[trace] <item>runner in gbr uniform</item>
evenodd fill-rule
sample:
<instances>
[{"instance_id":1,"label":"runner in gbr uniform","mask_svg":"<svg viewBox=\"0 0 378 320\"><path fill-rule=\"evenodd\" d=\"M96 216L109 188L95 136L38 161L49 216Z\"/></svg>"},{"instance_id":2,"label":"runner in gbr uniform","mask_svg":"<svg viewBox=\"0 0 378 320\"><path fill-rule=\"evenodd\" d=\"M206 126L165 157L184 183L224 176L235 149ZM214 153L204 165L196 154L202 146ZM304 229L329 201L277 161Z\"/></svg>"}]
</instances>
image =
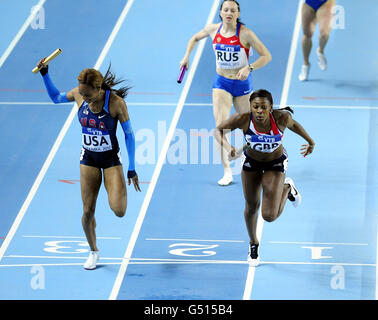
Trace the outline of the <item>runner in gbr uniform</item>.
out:
<instances>
[{"instance_id":1,"label":"runner in gbr uniform","mask_svg":"<svg viewBox=\"0 0 378 320\"><path fill-rule=\"evenodd\" d=\"M213 98L213 110L216 126L229 118L232 104L238 113L243 113L249 111L249 97L252 91L252 71L260 68L264 66L272 59L269 51L253 32L242 24L239 20L240 14L240 8L238 2L233 0L224 0L220 8L220 13L221 23L213 24L208 25L202 30L194 35L188 42L186 53L180 63L180 68L184 66L189 69L189 58L190 54L200 40L207 37L211 37L215 54L216 62L216 75L213 84L212 94ZM220 148L222 162L224 169L224 177L218 181L218 185L228 185L232 183L233 179L229 161L226 154ZM250 65L248 59L253 49L259 54L259 58Z\"/></svg>"},{"instance_id":2,"label":"runner in gbr uniform","mask_svg":"<svg viewBox=\"0 0 378 320\"><path fill-rule=\"evenodd\" d=\"M328 41L332 25L333 11L335 0L305 0L302 6L302 28L303 32L302 43L303 63L301 68L301 72L299 76L299 81L304 81L308 79L310 65L309 59L312 47L312 38L317 22L319 25L319 34L318 47L316 52L317 56L317 61L319 68L323 71L327 69L327 60L324 54L324 50Z\"/></svg>"},{"instance_id":3,"label":"runner in gbr uniform","mask_svg":"<svg viewBox=\"0 0 378 320\"><path fill-rule=\"evenodd\" d=\"M59 103L73 101L79 106L78 118L82 128L82 139L83 145L80 157L80 181L83 206L82 225L91 251L87 260L84 264L84 269L95 269L99 257L99 253L96 242L96 221L94 216L97 198L103 177L110 207L117 217L124 217L127 206L127 190L120 155L120 151L116 135L117 124L119 121L124 132L129 160L129 166L127 176L129 185L133 182L135 190L140 191L138 176L135 170L135 140L128 113L126 104L123 99L127 94L129 88L125 87L117 90L111 88L118 83L109 68L104 77L97 69L84 69L78 76L79 85L67 93L61 93L53 84L48 72L48 66L44 66L40 71L48 93L54 103ZM43 66L43 58L37 66Z\"/></svg>"},{"instance_id":4,"label":"runner in gbr uniform","mask_svg":"<svg viewBox=\"0 0 378 320\"><path fill-rule=\"evenodd\" d=\"M307 141L308 145L302 145L301 153L304 157L313 152L315 143L302 126L292 118L291 114L285 110L293 111L288 107L283 110L273 110L273 100L270 92L263 90L256 90L250 97L250 111L242 114L236 114L218 126L214 131L214 135L217 140L231 157L235 157L235 148L230 145L224 135L224 130L230 130L241 129L249 146L244 152L244 157L242 173L242 179L245 202L244 216L250 241L248 260L253 264L258 263L258 239L256 233L258 211L260 206L261 190L263 191L261 213L265 221L271 222L277 219L283 211L287 199L293 202L294 207L301 203L301 196L291 178L285 178L288 158L282 144L283 132L287 128L299 135Z\"/></svg>"}]
</instances>

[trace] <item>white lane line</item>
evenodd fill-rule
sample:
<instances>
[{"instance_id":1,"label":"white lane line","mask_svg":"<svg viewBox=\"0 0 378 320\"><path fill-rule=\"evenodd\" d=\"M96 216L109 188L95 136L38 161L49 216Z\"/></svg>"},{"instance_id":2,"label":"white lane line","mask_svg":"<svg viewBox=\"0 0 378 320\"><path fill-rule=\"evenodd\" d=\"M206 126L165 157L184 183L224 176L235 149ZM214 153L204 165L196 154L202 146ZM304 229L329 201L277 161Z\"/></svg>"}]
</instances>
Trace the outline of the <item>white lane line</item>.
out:
<instances>
[{"instance_id":1,"label":"white lane line","mask_svg":"<svg viewBox=\"0 0 378 320\"><path fill-rule=\"evenodd\" d=\"M246 241L240 240L214 240L196 239L184 239L166 238L147 238L144 240L153 241L186 241L209 242L219 242L238 243L243 243Z\"/></svg>"},{"instance_id":2,"label":"white lane line","mask_svg":"<svg viewBox=\"0 0 378 320\"><path fill-rule=\"evenodd\" d=\"M87 256L85 257L79 256L37 256L18 255L17 255L5 255L4 258L23 258L30 259L28 258L35 259L86 259L89 257ZM122 258L101 257L100 257L101 260L122 260Z\"/></svg>"},{"instance_id":3,"label":"white lane line","mask_svg":"<svg viewBox=\"0 0 378 320\"><path fill-rule=\"evenodd\" d=\"M128 264L146 265L147 264L151 265L172 264L217 264L222 265L226 264L239 265L244 265L249 263L245 259L244 261L232 260L195 260L173 259L132 259L132 261L128 261ZM296 265L319 266L336 266L334 265L357 267L377 267L377 264L348 263L338 262L296 262L264 261L260 261L258 268L263 268L264 265ZM39 263L17 264L8 264L0 265L0 267L29 267L38 265L39 266L82 266L82 262L74 263ZM106 265L122 265L124 262L101 262L101 259L97 266ZM117 260L115 259L123 260L122 258L108 258L106 259L113 260ZM105 260L106 258L99 258ZM87 259L83 257L82 259Z\"/></svg>"},{"instance_id":4,"label":"white lane line","mask_svg":"<svg viewBox=\"0 0 378 320\"><path fill-rule=\"evenodd\" d=\"M305 244L324 245L341 245L360 246L366 246L369 244L365 243L336 243L318 242L298 242L280 241L269 241L269 243L280 244Z\"/></svg>"},{"instance_id":5,"label":"white lane line","mask_svg":"<svg viewBox=\"0 0 378 320\"><path fill-rule=\"evenodd\" d=\"M32 264L17 264L1 265L0 263L0 268L9 267L26 267L41 266L45 267L46 266L83 266L83 265L82 261L81 263L66 263L48 264L40 264L36 263ZM105 265L118 265L121 263L119 262L115 262L113 263L99 263L98 266Z\"/></svg>"},{"instance_id":6,"label":"white lane line","mask_svg":"<svg viewBox=\"0 0 378 320\"><path fill-rule=\"evenodd\" d=\"M293 109L297 108L298 109L329 109L352 110L372 110L377 109L378 111L378 106L374 107L375 106L336 106L328 105L330 106L312 105L289 105L294 108Z\"/></svg>"},{"instance_id":7,"label":"white lane line","mask_svg":"<svg viewBox=\"0 0 378 320\"><path fill-rule=\"evenodd\" d=\"M57 235L51 236L43 235L24 235L21 237L30 238L55 238L72 239L86 239L86 237L82 236L61 236ZM104 237L98 236L95 238L100 239L111 239L118 240L122 238L118 237Z\"/></svg>"},{"instance_id":8,"label":"white lane line","mask_svg":"<svg viewBox=\"0 0 378 320\"><path fill-rule=\"evenodd\" d=\"M377 252L376 253L376 284L375 299L378 300L378 228L377 231L377 241L376 248Z\"/></svg>"},{"instance_id":9,"label":"white lane line","mask_svg":"<svg viewBox=\"0 0 378 320\"><path fill-rule=\"evenodd\" d=\"M285 108L287 101L287 99L291 82L291 80L296 53L299 36L300 32L301 20L301 10L304 0L299 0L298 3L297 13L295 23L293 34L290 51L287 65L283 88L281 98L280 105Z\"/></svg>"},{"instance_id":10,"label":"white lane line","mask_svg":"<svg viewBox=\"0 0 378 320\"><path fill-rule=\"evenodd\" d=\"M184 105L196 70L206 42L206 39L202 39L199 43L193 61L191 68L189 70L187 78L179 100L168 132L161 151L150 183L140 211L132 234L127 248L124 255L125 259L120 268L115 282L109 298L111 301L116 299L128 266L128 260L131 256L137 239L153 193L167 153ZM220 0L214 0L210 13L207 20L206 25L210 24L214 19Z\"/></svg>"},{"instance_id":11,"label":"white lane line","mask_svg":"<svg viewBox=\"0 0 378 320\"><path fill-rule=\"evenodd\" d=\"M294 27L289 56L286 71L282 93L281 97L280 106L286 107L287 98L289 91L292 72L293 67L294 63L298 40L300 31L301 19L301 8L304 0L299 0L298 3L297 13ZM249 265L248 270L243 296L243 300L250 300L251 298L252 291L256 267ZM262 232L264 221L261 214L261 210L259 210L259 214L257 224L257 237L260 243L261 240Z\"/></svg>"},{"instance_id":12,"label":"white lane line","mask_svg":"<svg viewBox=\"0 0 378 320\"><path fill-rule=\"evenodd\" d=\"M25 21L23 25L20 29L7 48L3 54L0 58L0 69L4 63L11 53L29 26L35 17L35 16L40 10L46 1L47 0L40 0L36 6L34 6L34 8L27 19Z\"/></svg>"},{"instance_id":13,"label":"white lane line","mask_svg":"<svg viewBox=\"0 0 378 320\"><path fill-rule=\"evenodd\" d=\"M43 179L65 136L77 112L77 104L75 103L58 136L51 150L29 192L27 197L15 219L0 249L0 263L2 259L22 220ZM119 18L95 65L94 68L99 69L107 52L108 52L110 47L130 8L134 0L129 0L126 5Z\"/></svg>"}]
</instances>

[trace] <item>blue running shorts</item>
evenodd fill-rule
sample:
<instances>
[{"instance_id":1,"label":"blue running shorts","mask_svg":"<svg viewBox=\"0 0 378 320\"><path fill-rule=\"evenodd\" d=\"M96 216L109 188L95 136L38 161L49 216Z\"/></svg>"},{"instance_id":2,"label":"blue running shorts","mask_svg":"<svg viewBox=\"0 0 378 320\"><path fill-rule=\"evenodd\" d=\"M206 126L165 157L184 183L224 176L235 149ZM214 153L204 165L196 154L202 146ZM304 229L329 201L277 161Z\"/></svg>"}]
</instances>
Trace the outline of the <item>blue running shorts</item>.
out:
<instances>
[{"instance_id":1,"label":"blue running shorts","mask_svg":"<svg viewBox=\"0 0 378 320\"><path fill-rule=\"evenodd\" d=\"M253 90L252 85L252 77L251 73L246 80L237 80L229 79L219 75L217 73L213 82L213 88L220 89L224 90L228 92L234 97L246 95L252 93Z\"/></svg>"}]
</instances>

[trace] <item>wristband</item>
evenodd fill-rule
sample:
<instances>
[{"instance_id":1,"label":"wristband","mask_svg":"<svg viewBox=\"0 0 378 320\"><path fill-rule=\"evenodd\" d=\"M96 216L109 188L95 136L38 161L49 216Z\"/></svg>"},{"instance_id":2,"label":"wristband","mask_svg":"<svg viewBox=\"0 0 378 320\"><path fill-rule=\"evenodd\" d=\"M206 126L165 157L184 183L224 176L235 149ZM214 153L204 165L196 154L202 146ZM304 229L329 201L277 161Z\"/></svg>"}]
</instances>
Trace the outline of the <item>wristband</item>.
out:
<instances>
[{"instance_id":1,"label":"wristband","mask_svg":"<svg viewBox=\"0 0 378 320\"><path fill-rule=\"evenodd\" d=\"M127 174L127 178L130 179L131 179L137 175L136 171L134 170L128 170Z\"/></svg>"},{"instance_id":2,"label":"wristband","mask_svg":"<svg viewBox=\"0 0 378 320\"><path fill-rule=\"evenodd\" d=\"M46 65L46 66L40 69L40 72L42 76L45 76L48 72L48 65Z\"/></svg>"}]
</instances>

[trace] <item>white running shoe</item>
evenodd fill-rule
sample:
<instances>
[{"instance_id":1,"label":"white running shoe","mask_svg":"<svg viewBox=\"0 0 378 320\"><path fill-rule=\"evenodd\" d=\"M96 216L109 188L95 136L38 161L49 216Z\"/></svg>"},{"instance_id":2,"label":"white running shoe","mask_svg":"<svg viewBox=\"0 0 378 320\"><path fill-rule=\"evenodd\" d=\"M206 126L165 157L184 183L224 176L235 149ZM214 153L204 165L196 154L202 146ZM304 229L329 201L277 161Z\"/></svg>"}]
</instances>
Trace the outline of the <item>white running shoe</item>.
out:
<instances>
[{"instance_id":1,"label":"white running shoe","mask_svg":"<svg viewBox=\"0 0 378 320\"><path fill-rule=\"evenodd\" d=\"M233 178L232 173L228 172L224 173L224 174L223 178L218 181L218 184L222 186L226 186L231 184L233 182Z\"/></svg>"},{"instance_id":2,"label":"white running shoe","mask_svg":"<svg viewBox=\"0 0 378 320\"><path fill-rule=\"evenodd\" d=\"M299 78L300 81L306 81L308 78L309 71L310 69L310 65L305 65L303 64L301 69L301 73L300 73L298 78Z\"/></svg>"},{"instance_id":3,"label":"white running shoe","mask_svg":"<svg viewBox=\"0 0 378 320\"><path fill-rule=\"evenodd\" d=\"M319 52L319 47L317 50L317 60L319 68L324 71L325 70L327 69L327 61L325 55Z\"/></svg>"},{"instance_id":4,"label":"white running shoe","mask_svg":"<svg viewBox=\"0 0 378 320\"><path fill-rule=\"evenodd\" d=\"M88 270L92 270L96 268L96 265L99 259L99 251L90 251L89 257L88 258L84 264L84 268Z\"/></svg>"},{"instance_id":5,"label":"white running shoe","mask_svg":"<svg viewBox=\"0 0 378 320\"><path fill-rule=\"evenodd\" d=\"M288 198L292 203L294 207L298 207L301 203L302 199L301 195L295 185L293 180L292 179L288 177L289 178L285 178L285 184L289 184L290 188L289 195L288 193Z\"/></svg>"}]
</instances>

